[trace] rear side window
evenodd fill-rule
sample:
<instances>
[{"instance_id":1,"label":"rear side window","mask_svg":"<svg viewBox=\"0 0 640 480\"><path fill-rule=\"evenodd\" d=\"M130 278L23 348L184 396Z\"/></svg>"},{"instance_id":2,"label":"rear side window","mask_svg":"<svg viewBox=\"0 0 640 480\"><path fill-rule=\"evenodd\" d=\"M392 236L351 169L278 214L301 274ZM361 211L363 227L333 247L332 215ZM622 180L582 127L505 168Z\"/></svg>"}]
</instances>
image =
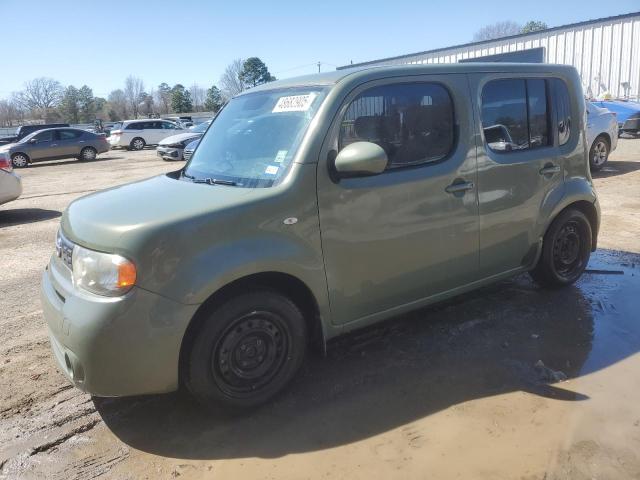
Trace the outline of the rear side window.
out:
<instances>
[{"instance_id":1,"label":"rear side window","mask_svg":"<svg viewBox=\"0 0 640 480\"><path fill-rule=\"evenodd\" d=\"M565 145L570 138L572 125L569 91L565 82L559 79L551 79L550 81L553 87L554 95L554 108L556 115L559 145Z\"/></svg>"},{"instance_id":2,"label":"rear side window","mask_svg":"<svg viewBox=\"0 0 640 480\"><path fill-rule=\"evenodd\" d=\"M448 155L454 145L454 117L453 104L449 93L442 85L433 83L416 83L379 86L365 91L353 100L342 119L339 138L339 149L358 141L367 141L375 143L382 147L387 154L389 162L387 168L393 168L437 161Z\"/></svg>"},{"instance_id":3,"label":"rear side window","mask_svg":"<svg viewBox=\"0 0 640 480\"><path fill-rule=\"evenodd\" d=\"M482 121L485 140L490 149L497 152L506 152L522 150L550 145L547 85L545 79L505 79L488 82L482 93Z\"/></svg>"},{"instance_id":4,"label":"rear side window","mask_svg":"<svg viewBox=\"0 0 640 480\"><path fill-rule=\"evenodd\" d=\"M60 130L59 132L58 130L59 139L62 140L70 140L78 138L82 135L82 132L81 132L74 130Z\"/></svg>"}]
</instances>

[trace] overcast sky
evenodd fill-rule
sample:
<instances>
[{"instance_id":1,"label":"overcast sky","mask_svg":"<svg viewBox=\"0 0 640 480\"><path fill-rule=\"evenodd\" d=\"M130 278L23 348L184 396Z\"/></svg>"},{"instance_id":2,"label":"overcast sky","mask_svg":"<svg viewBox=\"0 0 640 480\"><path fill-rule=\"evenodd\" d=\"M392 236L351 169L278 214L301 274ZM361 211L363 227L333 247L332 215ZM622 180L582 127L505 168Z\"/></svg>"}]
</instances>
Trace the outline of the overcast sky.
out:
<instances>
[{"instance_id":1,"label":"overcast sky","mask_svg":"<svg viewBox=\"0 0 640 480\"><path fill-rule=\"evenodd\" d=\"M387 0L326 0L311 2L284 0L219 2L199 0L108 1L24 0L0 0L0 22L2 26L2 73L0 77L0 98L21 89L25 81L41 76L53 77L65 85L89 85L97 96L106 97L111 90L121 88L127 75L132 74L142 78L148 91L160 83L209 86L217 82L226 65L235 58L260 57L278 79L317 71L317 62L322 61L322 70L334 70L334 66L469 42L479 27L501 20L511 20L522 23L535 18L554 26L640 10L639 0L572 0L556 1L538 0L534 2L458 0L454 2Z\"/></svg>"}]
</instances>

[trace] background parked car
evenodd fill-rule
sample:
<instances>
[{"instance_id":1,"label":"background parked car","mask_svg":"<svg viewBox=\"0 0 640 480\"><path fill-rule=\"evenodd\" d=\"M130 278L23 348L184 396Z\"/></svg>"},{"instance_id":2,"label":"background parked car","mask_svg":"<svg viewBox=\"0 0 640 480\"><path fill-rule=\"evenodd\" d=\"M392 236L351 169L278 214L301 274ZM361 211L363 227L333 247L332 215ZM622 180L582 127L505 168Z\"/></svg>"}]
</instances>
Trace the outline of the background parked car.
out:
<instances>
[{"instance_id":1,"label":"background parked car","mask_svg":"<svg viewBox=\"0 0 640 480\"><path fill-rule=\"evenodd\" d=\"M26 136L36 131L50 128L65 127L69 127L69 124L65 123L58 123L56 124L27 125L18 127L15 135L0 138L0 145L14 143L20 140Z\"/></svg>"},{"instance_id":2,"label":"background parked car","mask_svg":"<svg viewBox=\"0 0 640 480\"><path fill-rule=\"evenodd\" d=\"M12 165L9 156L5 153L0 152L0 205L16 199L22 194L22 186L20 177L12 171Z\"/></svg>"},{"instance_id":3,"label":"background parked car","mask_svg":"<svg viewBox=\"0 0 640 480\"><path fill-rule=\"evenodd\" d=\"M587 120L587 143L590 147L589 154L590 167L592 171L598 171L604 166L608 159L610 152L616 149L618 137L618 123L615 115L607 109L599 107L590 102L586 102Z\"/></svg>"},{"instance_id":4,"label":"background parked car","mask_svg":"<svg viewBox=\"0 0 640 480\"><path fill-rule=\"evenodd\" d=\"M198 125L189 130L187 133L183 133L166 138L160 142L157 148L157 154L164 160L184 160L184 150L186 146L202 136L209 126L211 122L209 121Z\"/></svg>"},{"instance_id":5,"label":"background parked car","mask_svg":"<svg viewBox=\"0 0 640 480\"><path fill-rule=\"evenodd\" d=\"M194 141L193 141L186 146L183 152L183 157L185 161L186 161L190 160L191 156L192 156L194 151L199 143L201 138L199 138Z\"/></svg>"},{"instance_id":6,"label":"background parked car","mask_svg":"<svg viewBox=\"0 0 640 480\"><path fill-rule=\"evenodd\" d=\"M618 134L627 133L636 136L640 135L640 103L636 102L621 100L604 100L591 102L596 106L607 109L616 114L618 125Z\"/></svg>"},{"instance_id":7,"label":"background parked car","mask_svg":"<svg viewBox=\"0 0 640 480\"><path fill-rule=\"evenodd\" d=\"M186 128L181 128L176 123L166 120L148 119L146 120L133 120L123 121L118 129L111 131L108 141L112 147L121 147L133 150L141 150L147 145L156 145L164 139L175 134L187 132Z\"/></svg>"},{"instance_id":8,"label":"background parked car","mask_svg":"<svg viewBox=\"0 0 640 480\"><path fill-rule=\"evenodd\" d=\"M34 132L16 143L4 146L0 150L10 158L13 166L17 168L25 167L30 163L38 161L50 160L74 157L84 161L94 160L98 154L109 151L110 147L104 135L98 135L83 130L70 128L56 128Z\"/></svg>"}]
</instances>

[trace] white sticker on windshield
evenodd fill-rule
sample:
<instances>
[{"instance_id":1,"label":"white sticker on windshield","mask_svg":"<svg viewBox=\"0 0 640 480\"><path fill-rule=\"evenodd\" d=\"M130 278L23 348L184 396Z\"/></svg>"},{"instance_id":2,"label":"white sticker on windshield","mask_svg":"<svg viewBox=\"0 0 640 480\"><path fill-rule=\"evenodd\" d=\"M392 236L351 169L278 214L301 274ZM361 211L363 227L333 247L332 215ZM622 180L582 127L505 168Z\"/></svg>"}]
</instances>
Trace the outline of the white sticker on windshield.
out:
<instances>
[{"instance_id":1,"label":"white sticker on windshield","mask_svg":"<svg viewBox=\"0 0 640 480\"><path fill-rule=\"evenodd\" d=\"M288 151L286 150L279 150L277 153L277 154L274 159L274 162L278 163L282 163L285 159Z\"/></svg>"},{"instance_id":2,"label":"white sticker on windshield","mask_svg":"<svg viewBox=\"0 0 640 480\"><path fill-rule=\"evenodd\" d=\"M310 107L317 95L318 94L312 92L308 94L302 95L287 96L281 97L278 100L271 113L300 111L307 111Z\"/></svg>"},{"instance_id":3,"label":"white sticker on windshield","mask_svg":"<svg viewBox=\"0 0 640 480\"><path fill-rule=\"evenodd\" d=\"M270 165L269 167L268 165L265 171L265 175L266 174L274 175L278 173L279 167L277 166Z\"/></svg>"}]
</instances>

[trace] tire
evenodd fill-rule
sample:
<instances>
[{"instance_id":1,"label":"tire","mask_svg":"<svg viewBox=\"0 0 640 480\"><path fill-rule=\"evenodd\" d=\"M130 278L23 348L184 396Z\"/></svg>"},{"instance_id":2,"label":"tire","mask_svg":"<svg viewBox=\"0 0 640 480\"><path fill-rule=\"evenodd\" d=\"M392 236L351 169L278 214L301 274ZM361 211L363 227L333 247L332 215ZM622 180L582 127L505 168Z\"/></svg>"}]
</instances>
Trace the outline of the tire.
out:
<instances>
[{"instance_id":1,"label":"tire","mask_svg":"<svg viewBox=\"0 0 640 480\"><path fill-rule=\"evenodd\" d=\"M210 311L196 333L187 356L188 362L185 371L185 383L189 391L199 402L208 407L221 407L231 410L237 410L255 407L264 403L283 389L295 375L304 360L307 346L307 335L305 319L299 308L288 298L272 290L260 290L240 294L228 300Z\"/></svg>"},{"instance_id":2,"label":"tire","mask_svg":"<svg viewBox=\"0 0 640 480\"><path fill-rule=\"evenodd\" d=\"M14 153L11 158L12 164L14 168L24 168L28 166L29 162L29 158L26 154L20 153Z\"/></svg>"},{"instance_id":3,"label":"tire","mask_svg":"<svg viewBox=\"0 0 640 480\"><path fill-rule=\"evenodd\" d=\"M95 148L91 147L85 147L81 150L79 159L82 161L91 161L96 159L97 155L97 151Z\"/></svg>"},{"instance_id":4,"label":"tire","mask_svg":"<svg viewBox=\"0 0 640 480\"><path fill-rule=\"evenodd\" d=\"M146 143L143 138L137 137L130 142L129 149L132 150L141 150L145 147Z\"/></svg>"},{"instance_id":5,"label":"tire","mask_svg":"<svg viewBox=\"0 0 640 480\"><path fill-rule=\"evenodd\" d=\"M588 263L590 256L592 244L592 231L590 223L586 216L579 210L571 208L562 212L552 223L545 234L543 240L542 252L537 264L530 274L537 283L546 288L558 288L572 284L580 278Z\"/></svg>"},{"instance_id":6,"label":"tire","mask_svg":"<svg viewBox=\"0 0 640 480\"><path fill-rule=\"evenodd\" d=\"M608 158L610 151L610 143L608 139L604 136L600 134L594 141L589 153L589 162L591 171L597 171L601 170L608 160Z\"/></svg>"}]
</instances>

